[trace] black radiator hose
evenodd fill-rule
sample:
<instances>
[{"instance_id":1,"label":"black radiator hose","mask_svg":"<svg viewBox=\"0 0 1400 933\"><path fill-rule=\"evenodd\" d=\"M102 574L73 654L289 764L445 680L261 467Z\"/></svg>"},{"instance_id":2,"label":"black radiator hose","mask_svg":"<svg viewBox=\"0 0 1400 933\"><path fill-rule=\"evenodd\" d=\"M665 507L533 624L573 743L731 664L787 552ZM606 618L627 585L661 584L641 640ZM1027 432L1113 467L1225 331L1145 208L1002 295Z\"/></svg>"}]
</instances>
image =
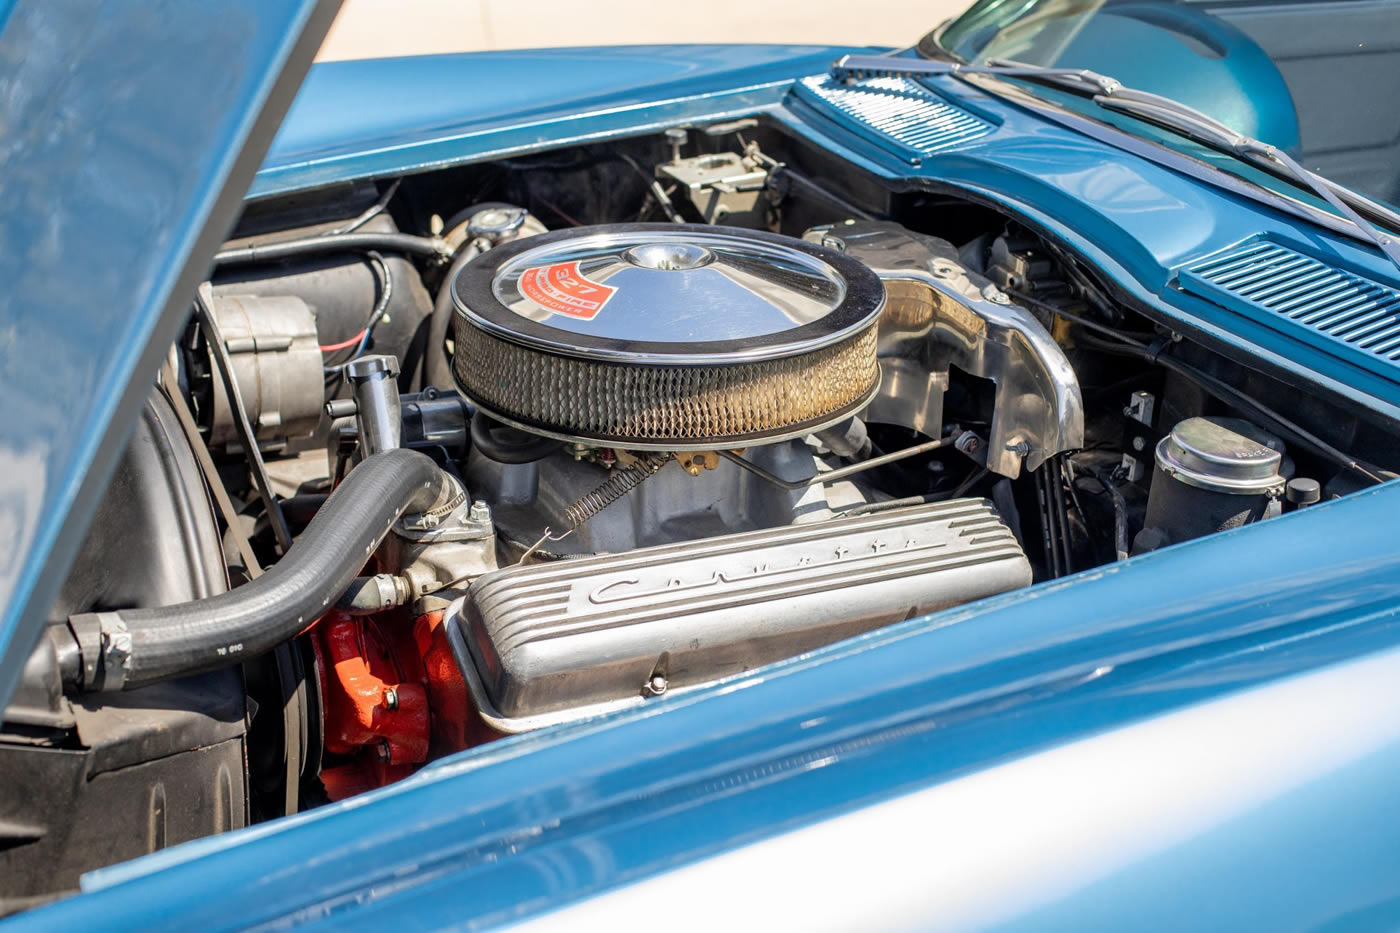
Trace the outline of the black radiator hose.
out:
<instances>
[{"instance_id":1,"label":"black radiator hose","mask_svg":"<svg viewBox=\"0 0 1400 933\"><path fill-rule=\"evenodd\" d=\"M451 255L451 249L442 239L418 236L394 231L370 231L303 237L295 239L225 249L215 254L213 261L215 267L251 264L328 253L372 250L403 253L422 256L445 262Z\"/></svg>"},{"instance_id":2,"label":"black radiator hose","mask_svg":"<svg viewBox=\"0 0 1400 933\"><path fill-rule=\"evenodd\" d=\"M180 676L231 666L258 655L297 635L333 605L364 567L365 562L401 515L440 508L463 494L459 485L424 454L404 449L394 449L372 455L356 466L321 508L287 554L260 577L227 593L170 606L83 614L70 617L66 628L52 625L66 685L86 692L130 689Z\"/></svg>"}]
</instances>

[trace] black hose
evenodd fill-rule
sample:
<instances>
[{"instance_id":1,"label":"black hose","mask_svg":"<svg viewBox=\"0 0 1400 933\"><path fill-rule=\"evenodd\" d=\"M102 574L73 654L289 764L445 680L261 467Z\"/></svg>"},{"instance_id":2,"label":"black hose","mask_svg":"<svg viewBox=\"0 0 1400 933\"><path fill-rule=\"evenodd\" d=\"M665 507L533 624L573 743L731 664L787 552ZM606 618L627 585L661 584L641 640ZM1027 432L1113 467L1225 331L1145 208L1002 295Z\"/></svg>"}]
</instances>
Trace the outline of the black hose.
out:
<instances>
[{"instance_id":1,"label":"black hose","mask_svg":"<svg viewBox=\"0 0 1400 933\"><path fill-rule=\"evenodd\" d=\"M523 464L539 461L562 449L564 441L531 434L498 422L478 410L471 419L470 432L473 448L489 459L502 464Z\"/></svg>"},{"instance_id":2,"label":"black hose","mask_svg":"<svg viewBox=\"0 0 1400 933\"><path fill-rule=\"evenodd\" d=\"M223 250L215 254L213 265L217 267L265 262L322 253L377 250L423 256L441 260L450 255L450 248L443 240L398 232L351 232L340 234L308 237Z\"/></svg>"},{"instance_id":3,"label":"black hose","mask_svg":"<svg viewBox=\"0 0 1400 933\"><path fill-rule=\"evenodd\" d=\"M1127 502L1121 491L1106 471L1094 468L1093 474L1110 497L1114 514L1114 542L1116 559L1120 561L1128 559L1129 547L1127 521Z\"/></svg>"},{"instance_id":4,"label":"black hose","mask_svg":"<svg viewBox=\"0 0 1400 933\"><path fill-rule=\"evenodd\" d=\"M224 594L165 607L82 614L69 617L69 627L82 659L64 670L65 682L80 689L107 691L130 689L184 675L223 668L256 656L297 635L320 617L346 590L395 521L406 512L420 512L441 506L461 493L455 482L423 454L401 448L371 455L350 472L285 556L255 580Z\"/></svg>"},{"instance_id":5,"label":"black hose","mask_svg":"<svg viewBox=\"0 0 1400 933\"><path fill-rule=\"evenodd\" d=\"M391 574L378 574L371 576L356 577L336 602L336 609L354 615L368 615L406 604L410 596L409 583L405 578Z\"/></svg>"},{"instance_id":6,"label":"black hose","mask_svg":"<svg viewBox=\"0 0 1400 933\"><path fill-rule=\"evenodd\" d=\"M429 321L427 343L424 355L422 384L443 387L454 386L454 378L450 361L445 349L445 343L454 313L451 286L461 268L481 253L480 249L469 239L454 258L440 286Z\"/></svg>"}]
</instances>

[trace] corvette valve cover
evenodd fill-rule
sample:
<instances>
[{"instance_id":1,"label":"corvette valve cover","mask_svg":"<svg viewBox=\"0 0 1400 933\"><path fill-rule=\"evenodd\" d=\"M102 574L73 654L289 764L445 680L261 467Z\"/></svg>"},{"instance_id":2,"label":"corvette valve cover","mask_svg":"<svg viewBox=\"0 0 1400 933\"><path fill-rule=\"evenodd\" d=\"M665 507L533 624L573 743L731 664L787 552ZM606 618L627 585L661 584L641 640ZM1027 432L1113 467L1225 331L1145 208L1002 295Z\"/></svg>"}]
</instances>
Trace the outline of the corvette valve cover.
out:
<instances>
[{"instance_id":1,"label":"corvette valve cover","mask_svg":"<svg viewBox=\"0 0 1400 933\"><path fill-rule=\"evenodd\" d=\"M647 695L702 684L884 625L1030 584L1032 571L1014 536L985 499L960 499L885 512L636 550L619 554L509 568L479 577L446 618L448 635L477 707L494 728L515 732L644 702Z\"/></svg>"}]
</instances>

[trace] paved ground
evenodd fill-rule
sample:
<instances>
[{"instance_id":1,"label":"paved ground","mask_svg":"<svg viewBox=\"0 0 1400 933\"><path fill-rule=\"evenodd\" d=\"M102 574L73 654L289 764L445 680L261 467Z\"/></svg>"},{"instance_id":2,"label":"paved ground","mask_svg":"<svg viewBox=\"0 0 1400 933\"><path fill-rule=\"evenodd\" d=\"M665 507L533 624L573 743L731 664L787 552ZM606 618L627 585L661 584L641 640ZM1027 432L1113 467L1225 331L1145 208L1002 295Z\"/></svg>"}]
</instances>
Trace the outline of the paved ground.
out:
<instances>
[{"instance_id":1,"label":"paved ground","mask_svg":"<svg viewBox=\"0 0 1400 933\"><path fill-rule=\"evenodd\" d=\"M758 42L834 44L909 45L935 24L962 10L969 0L705 0L701 2L656 0L346 0L318 56L324 60L478 50L559 46L699 42Z\"/></svg>"}]
</instances>

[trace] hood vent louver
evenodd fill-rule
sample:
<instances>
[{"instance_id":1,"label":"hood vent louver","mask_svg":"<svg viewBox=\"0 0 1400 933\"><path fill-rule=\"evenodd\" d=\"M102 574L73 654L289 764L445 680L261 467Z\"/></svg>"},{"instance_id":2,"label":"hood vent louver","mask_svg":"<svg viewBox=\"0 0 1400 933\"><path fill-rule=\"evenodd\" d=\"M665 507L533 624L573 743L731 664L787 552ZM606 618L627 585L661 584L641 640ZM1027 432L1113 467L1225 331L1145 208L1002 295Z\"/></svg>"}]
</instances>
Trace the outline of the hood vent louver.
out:
<instances>
[{"instance_id":1,"label":"hood vent louver","mask_svg":"<svg viewBox=\"0 0 1400 933\"><path fill-rule=\"evenodd\" d=\"M914 165L920 165L923 158L985 137L997 128L994 124L953 104L912 80L899 77L882 77L843 82L825 74L802 79L796 86L797 96L820 110L835 111L842 122L856 122L872 133L877 143Z\"/></svg>"},{"instance_id":2,"label":"hood vent louver","mask_svg":"<svg viewBox=\"0 0 1400 933\"><path fill-rule=\"evenodd\" d=\"M1400 290L1343 270L1262 238L1254 238L1178 269L1178 281L1183 290L1249 316L1278 329L1302 328L1327 339L1332 350L1392 379L1400 368ZM1285 320L1294 327L1279 327Z\"/></svg>"}]
</instances>

